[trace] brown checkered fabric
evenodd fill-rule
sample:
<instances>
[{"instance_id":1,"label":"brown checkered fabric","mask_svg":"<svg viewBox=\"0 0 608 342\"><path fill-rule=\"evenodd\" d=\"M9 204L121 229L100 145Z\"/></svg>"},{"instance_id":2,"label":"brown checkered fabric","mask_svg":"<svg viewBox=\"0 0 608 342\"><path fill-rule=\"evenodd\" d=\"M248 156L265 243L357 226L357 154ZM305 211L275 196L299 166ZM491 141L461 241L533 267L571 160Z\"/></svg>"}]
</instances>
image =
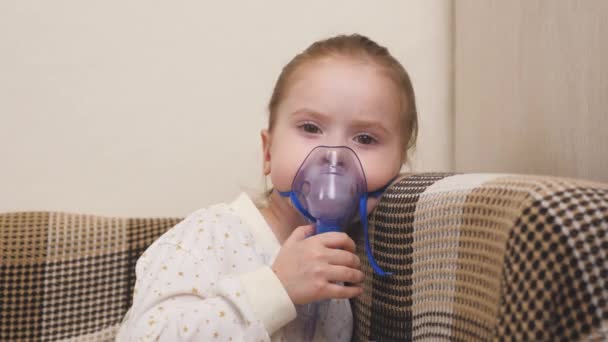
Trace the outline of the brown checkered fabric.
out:
<instances>
[{"instance_id":1,"label":"brown checkered fabric","mask_svg":"<svg viewBox=\"0 0 608 342\"><path fill-rule=\"evenodd\" d=\"M133 218L113 218L61 213L40 212L0 213L0 341L51 341L67 339L82 341L105 341L114 339L119 323L131 304L135 275L135 263L143 251L165 231L179 222L178 218L137 219Z\"/></svg>"},{"instance_id":2,"label":"brown checkered fabric","mask_svg":"<svg viewBox=\"0 0 608 342\"><path fill-rule=\"evenodd\" d=\"M358 250L366 276L363 295L352 302L355 321L354 341L454 340L459 341L497 340L539 341L571 340L608 340L608 185L559 178L509 175L465 174L414 174L405 176L386 192L370 219L370 237L376 259L380 266L395 274L385 278L374 275L364 254L362 236L356 236Z\"/></svg>"},{"instance_id":3,"label":"brown checkered fabric","mask_svg":"<svg viewBox=\"0 0 608 342\"><path fill-rule=\"evenodd\" d=\"M356 238L366 278L363 295L353 301L355 341L444 340L547 340L608 339L608 185L548 177L470 174L462 175L428 173L407 175L386 191L370 220L370 238L378 264L395 275L385 278L375 276L366 260L361 237ZM0 341L52 341L59 340L100 341L113 340L121 320L131 304L136 262L145 249L165 231L179 222L180 218L134 219L45 212L0 213Z\"/></svg>"}]
</instances>

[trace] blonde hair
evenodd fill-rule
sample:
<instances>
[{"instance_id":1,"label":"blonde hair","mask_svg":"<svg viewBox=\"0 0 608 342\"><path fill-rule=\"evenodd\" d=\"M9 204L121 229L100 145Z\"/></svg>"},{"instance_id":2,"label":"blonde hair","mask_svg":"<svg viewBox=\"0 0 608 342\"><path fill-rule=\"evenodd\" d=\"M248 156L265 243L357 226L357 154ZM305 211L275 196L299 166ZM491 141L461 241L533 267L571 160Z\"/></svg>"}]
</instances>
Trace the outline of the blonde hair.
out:
<instances>
[{"instance_id":1,"label":"blonde hair","mask_svg":"<svg viewBox=\"0 0 608 342\"><path fill-rule=\"evenodd\" d=\"M402 145L402 162L406 161L407 152L415 146L418 130L418 121L414 90L409 76L404 68L390 53L387 48L383 47L367 37L359 34L340 35L315 42L302 52L294 57L282 70L275 85L268 107L269 112L268 131L272 132L277 116L277 110L287 91L291 80L296 71L306 63L314 60L332 56L342 57L359 58L370 61L386 71L399 90L401 99L401 113L400 113Z\"/></svg>"}]
</instances>

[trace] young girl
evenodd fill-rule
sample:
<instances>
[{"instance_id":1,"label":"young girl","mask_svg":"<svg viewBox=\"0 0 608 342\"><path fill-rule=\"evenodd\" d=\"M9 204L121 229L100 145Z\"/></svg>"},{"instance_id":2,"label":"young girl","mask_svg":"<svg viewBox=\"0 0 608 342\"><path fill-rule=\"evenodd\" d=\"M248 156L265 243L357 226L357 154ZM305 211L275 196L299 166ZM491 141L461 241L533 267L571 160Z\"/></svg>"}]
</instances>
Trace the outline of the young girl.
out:
<instances>
[{"instance_id":1,"label":"young girl","mask_svg":"<svg viewBox=\"0 0 608 342\"><path fill-rule=\"evenodd\" d=\"M164 341L301 341L305 333L304 321L295 308L310 303L329 300L326 312L317 321L314 340L351 341L352 316L348 299L360 295L363 278L353 240L344 233L330 232L312 236L314 229L296 209L290 199L279 194L291 189L294 177L306 156L317 146L346 146L356 153L363 168L369 192L381 189L397 175L416 137L417 117L413 89L407 73L385 48L361 35L335 37L314 43L285 66L280 74L269 104L269 125L261 133L264 175L269 176L274 187L267 195L267 205L258 209L247 195L242 194L230 204L219 204L193 213L153 243L137 262L133 305L125 317L117 338L121 341L159 340ZM368 212L375 205L369 201Z\"/></svg>"}]
</instances>

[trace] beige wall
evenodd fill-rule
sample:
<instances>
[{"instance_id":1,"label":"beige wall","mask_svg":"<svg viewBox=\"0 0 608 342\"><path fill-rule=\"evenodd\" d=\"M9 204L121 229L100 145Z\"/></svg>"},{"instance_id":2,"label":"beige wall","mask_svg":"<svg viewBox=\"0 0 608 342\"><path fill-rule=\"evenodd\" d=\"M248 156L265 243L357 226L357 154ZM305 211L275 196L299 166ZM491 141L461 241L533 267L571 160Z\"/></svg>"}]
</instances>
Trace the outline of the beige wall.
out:
<instances>
[{"instance_id":1,"label":"beige wall","mask_svg":"<svg viewBox=\"0 0 608 342\"><path fill-rule=\"evenodd\" d=\"M228 200L245 188L256 188L261 184L259 131L266 123L265 105L280 68L295 54L314 40L338 33L362 32L388 46L410 72L417 93L421 118L420 144L414 165L414 170L445 170L451 168L451 2L439 0L368 2L334 1L291 2L277 1L254 2L204 1L43 1L9 0L0 3L0 210L57 210L113 215L183 215L214 202Z\"/></svg>"},{"instance_id":2,"label":"beige wall","mask_svg":"<svg viewBox=\"0 0 608 342\"><path fill-rule=\"evenodd\" d=\"M544 0L485 1L459 0L455 2L455 104L454 119L455 169L459 171L511 172L555 175L608 181L608 19L608 1L602 0L566 1Z\"/></svg>"}]
</instances>

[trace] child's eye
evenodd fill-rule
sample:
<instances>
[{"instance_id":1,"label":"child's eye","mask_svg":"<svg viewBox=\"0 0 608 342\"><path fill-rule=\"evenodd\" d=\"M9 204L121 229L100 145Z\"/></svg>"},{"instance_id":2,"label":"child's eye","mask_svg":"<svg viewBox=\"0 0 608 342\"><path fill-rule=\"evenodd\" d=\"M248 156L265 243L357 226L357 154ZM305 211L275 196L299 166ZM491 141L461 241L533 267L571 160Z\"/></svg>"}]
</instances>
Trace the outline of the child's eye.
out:
<instances>
[{"instance_id":1,"label":"child's eye","mask_svg":"<svg viewBox=\"0 0 608 342\"><path fill-rule=\"evenodd\" d=\"M358 143L365 145L373 144L377 142L377 139L367 134L360 134L355 137L354 140Z\"/></svg>"},{"instance_id":2,"label":"child's eye","mask_svg":"<svg viewBox=\"0 0 608 342\"><path fill-rule=\"evenodd\" d=\"M321 132L320 128L316 125L312 123L305 123L299 126L300 128L301 129L307 133L316 134L320 133Z\"/></svg>"}]
</instances>

